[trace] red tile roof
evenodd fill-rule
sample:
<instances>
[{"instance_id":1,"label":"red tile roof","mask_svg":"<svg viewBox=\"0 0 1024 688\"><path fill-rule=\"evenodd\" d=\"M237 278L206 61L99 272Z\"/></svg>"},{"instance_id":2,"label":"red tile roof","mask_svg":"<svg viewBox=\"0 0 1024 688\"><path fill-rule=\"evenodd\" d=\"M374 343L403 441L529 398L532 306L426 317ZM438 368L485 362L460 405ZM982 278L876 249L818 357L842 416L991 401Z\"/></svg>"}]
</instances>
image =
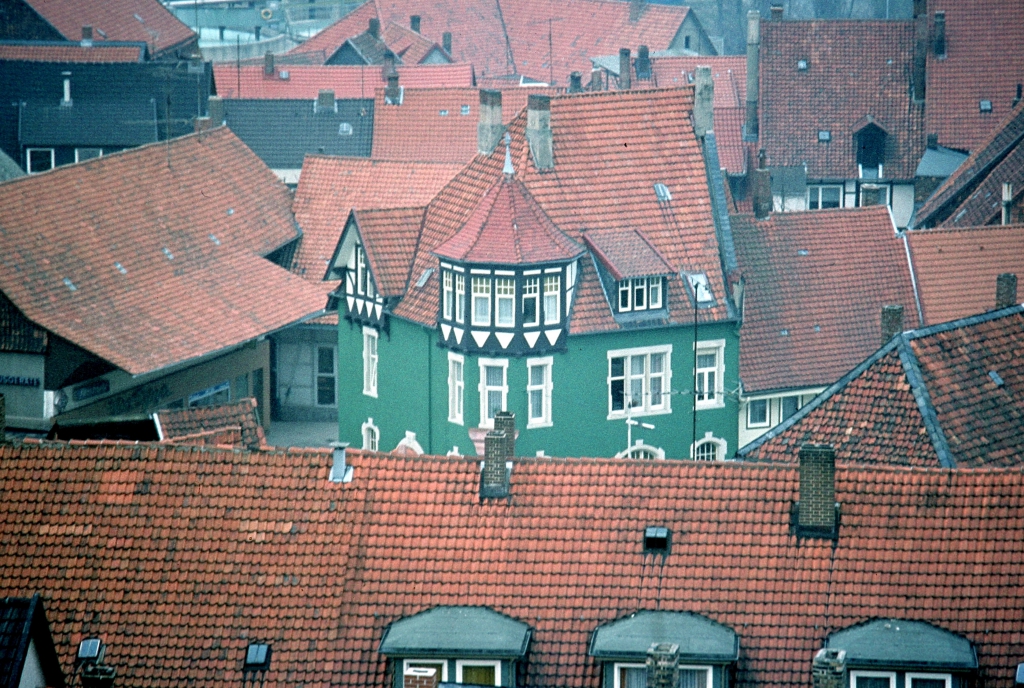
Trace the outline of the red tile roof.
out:
<instances>
[{"instance_id":1,"label":"red tile roof","mask_svg":"<svg viewBox=\"0 0 1024 688\"><path fill-rule=\"evenodd\" d=\"M707 273L718 306L700 311L703 320L720 320L728 317L717 243L702 155L690 122L693 89L598 92L551 98L551 119L555 165L553 172L535 170L525 140L525 112L510 125L512 159L516 174L554 224L576 242L584 231L623 228L623 217L628 218L627 227L640 229L673 269L668 289L682 295L686 288L678 276L680 271ZM490 156L479 156L430 203L412 273L418 275L437 264L432 251L464 226L487 190L502 173L505 158L504 147L500 144ZM603 297L595 298L601 290L596 273L587 266L580 273L570 332L574 334L620 327L608 316L609 306ZM436 322L438 291L436 273L420 288L410 289L393 313L429 326ZM686 308L669 311L670 323L692 322L692 310ZM674 199L666 204L658 201L653 184L665 183Z\"/></svg>"},{"instance_id":2,"label":"red tile roof","mask_svg":"<svg viewBox=\"0 0 1024 688\"><path fill-rule=\"evenodd\" d=\"M406 25L397 23L392 21L385 24L382 28L381 33L384 43L401 59L402 63L409 65L419 63L429 55L435 49L443 50L438 43L428 39L414 31Z\"/></svg>"},{"instance_id":3,"label":"red tile roof","mask_svg":"<svg viewBox=\"0 0 1024 688\"><path fill-rule=\"evenodd\" d=\"M328 59L343 45L345 41L367 30L370 18L379 18L373 1L364 3L337 21L289 51L287 55L314 53L318 54L317 64L322 64Z\"/></svg>"},{"instance_id":4,"label":"red tile roof","mask_svg":"<svg viewBox=\"0 0 1024 688\"><path fill-rule=\"evenodd\" d=\"M972 197L983 185L990 195L992 189L996 189L1001 200L1001 182L1012 182L1020 176L1021 161L1019 157L1024 146L1024 102L1022 102L995 127L984 140L980 141L969 157L941 184L915 213L915 226L920 227L932 227L949 221L958 222L957 217L961 209L968 207ZM973 212L972 217L983 213ZM971 223L961 216L967 225ZM981 200L989 200L982 195ZM974 224L983 224L975 220Z\"/></svg>"},{"instance_id":5,"label":"red tile roof","mask_svg":"<svg viewBox=\"0 0 1024 688\"><path fill-rule=\"evenodd\" d=\"M987 687L1012 688L1014 666L1024 652L1019 623L1023 615L1024 475L1019 469L957 470L838 466L835 482L842 515L838 541L796 537L790 528L790 507L799 497L799 471L789 466L671 461L522 459L512 469L512 501L479 500L479 464L476 460L348 452L353 482L331 483L329 452L251 452L141 445L45 443L0 447L0 589L7 595L43 594L59 656L70 675L78 640L98 634L124 688L242 683L242 658L249 642L270 641L274 655L265 686L330 685L379 688L391 679L383 657L376 651L387 624L438 605L482 605L529 624L533 632L521 684L539 687L597 688L601 666L586 654L593 629L642 608L699 613L736 631L740 647L734 682L738 688L810 685L811 657L830 632L873 618L902 618L930 622L973 642ZM658 561L643 553L642 530L653 523L672 529L672 552ZM894 575L893 552L905 563Z\"/></svg>"},{"instance_id":6,"label":"red tile roof","mask_svg":"<svg viewBox=\"0 0 1024 688\"><path fill-rule=\"evenodd\" d=\"M400 106L386 103L382 89L377 92L375 101L372 157L382 159L468 163L477 153L477 127L479 120L479 90L475 88L437 88L431 89L405 88ZM539 88L507 88L502 91L502 121L507 124L526 106L528 97L532 93L554 95L553 89Z\"/></svg>"},{"instance_id":7,"label":"red tile roof","mask_svg":"<svg viewBox=\"0 0 1024 688\"><path fill-rule=\"evenodd\" d=\"M958 467L1020 465L1024 457L1024 401L1019 393L1024 384L1024 307L1019 306L900 334L788 420L737 452L741 458L775 461L793 461L793 451L805 442L834 444L838 461Z\"/></svg>"},{"instance_id":8,"label":"red tile roof","mask_svg":"<svg viewBox=\"0 0 1024 688\"><path fill-rule=\"evenodd\" d=\"M415 251L425 212L425 207L400 209L371 209L354 211L369 262L370 269L376 280L378 290L384 297L401 296L408 285L409 271Z\"/></svg>"},{"instance_id":9,"label":"red tile roof","mask_svg":"<svg viewBox=\"0 0 1024 688\"><path fill-rule=\"evenodd\" d=\"M995 287L997 276L1002 273L1014 273L1024 280L1024 225L1010 225L926 230L907 232L925 323L935 324L984 312L995 306Z\"/></svg>"},{"instance_id":10,"label":"red tile roof","mask_svg":"<svg viewBox=\"0 0 1024 688\"><path fill-rule=\"evenodd\" d=\"M94 44L106 40L147 43L153 56L157 56L196 40L196 35L190 28L180 21L157 0L76 0L72 3L65 0L23 0L67 39L76 42L82 40L82 26L92 26Z\"/></svg>"},{"instance_id":11,"label":"red tile roof","mask_svg":"<svg viewBox=\"0 0 1024 688\"><path fill-rule=\"evenodd\" d=\"M48 346L48 333L25 318L9 299L0 292L0 351L20 353L46 353Z\"/></svg>"},{"instance_id":12,"label":"red tile roof","mask_svg":"<svg viewBox=\"0 0 1024 688\"><path fill-rule=\"evenodd\" d=\"M90 47L84 47L76 43L61 44L0 42L0 60L84 63L107 63L142 62L145 56L145 48L141 45L105 45L102 41Z\"/></svg>"},{"instance_id":13,"label":"red tile roof","mask_svg":"<svg viewBox=\"0 0 1024 688\"><path fill-rule=\"evenodd\" d=\"M29 320L135 375L232 347L311 315L324 307L326 293L260 257L295 239L297 234L290 208L290 192L256 156L225 127L208 132L150 145L0 184L0 280L1 290Z\"/></svg>"},{"instance_id":14,"label":"red tile roof","mask_svg":"<svg viewBox=\"0 0 1024 688\"><path fill-rule=\"evenodd\" d=\"M425 206L465 165L455 164L391 161L309 155L305 159L293 205L296 220L304 232L293 262L293 271L312 280L322 280L351 209L413 208Z\"/></svg>"},{"instance_id":15,"label":"red tile roof","mask_svg":"<svg viewBox=\"0 0 1024 688\"><path fill-rule=\"evenodd\" d=\"M320 90L333 90L337 99L373 99L376 91L386 85L382 65L350 66L288 65L279 67L273 76L265 76L263 65L242 65L240 71L237 66L229 63L215 63L213 69L218 94L223 98L268 99L316 99ZM401 84L409 88L468 87L473 85L473 67L468 64L443 64L439 65L401 65L397 67ZM289 78L281 78L286 71Z\"/></svg>"},{"instance_id":16,"label":"red tile roof","mask_svg":"<svg viewBox=\"0 0 1024 688\"><path fill-rule=\"evenodd\" d=\"M582 239L585 243L610 271L615 280L621 280L628 277L640 277L672 274L673 270L657 250L640 231L633 229L605 229L583 233Z\"/></svg>"},{"instance_id":17,"label":"red tile roof","mask_svg":"<svg viewBox=\"0 0 1024 688\"><path fill-rule=\"evenodd\" d=\"M904 321L909 329L920 324L912 279L903 241L896 236L889 211L883 206L773 214L765 221L756 221L752 215L732 216L731 223L738 264L745 282L740 354L740 378L747 393L831 384L881 346L881 310L884 305L896 304L904 306Z\"/></svg>"},{"instance_id":18,"label":"red tile roof","mask_svg":"<svg viewBox=\"0 0 1024 688\"><path fill-rule=\"evenodd\" d=\"M230 442L254 451L266 446L266 439L259 419L256 398L245 398L236 402L214 406L194 407L178 410L161 410L154 414L159 425L163 441L175 444L206 444L208 440L214 440L221 444L226 439L235 440Z\"/></svg>"},{"instance_id":19,"label":"red tile roof","mask_svg":"<svg viewBox=\"0 0 1024 688\"><path fill-rule=\"evenodd\" d=\"M886 178L911 180L925 148L923 105L912 102L910 77L913 56L914 26L908 21L823 20L819 21L761 21L760 141L772 166L794 166L806 164L808 179L850 179L858 177L855 138L857 124L869 116L887 132L884 165ZM819 131L832 132L830 142L819 142ZM806 70L797 69L801 59L809 64Z\"/></svg>"},{"instance_id":20,"label":"red tile roof","mask_svg":"<svg viewBox=\"0 0 1024 688\"><path fill-rule=\"evenodd\" d=\"M939 59L931 49L928 53L926 99L926 132L938 134L940 145L974 152L985 140L991 131L1009 111L1016 92L1016 86L1024 81L1024 4L1016 0L928 0L930 20L938 10L946 13L946 58ZM991 113L981 113L979 103L983 100L992 101Z\"/></svg>"},{"instance_id":21,"label":"red tile roof","mask_svg":"<svg viewBox=\"0 0 1024 688\"><path fill-rule=\"evenodd\" d=\"M454 260L478 263L498 263L506 265L534 264L552 261L568 261L582 254L582 247L568 237L555 226L520 181L510 177L497 180L484 194L478 205L461 228L451 238L433 250L436 255Z\"/></svg>"}]
</instances>

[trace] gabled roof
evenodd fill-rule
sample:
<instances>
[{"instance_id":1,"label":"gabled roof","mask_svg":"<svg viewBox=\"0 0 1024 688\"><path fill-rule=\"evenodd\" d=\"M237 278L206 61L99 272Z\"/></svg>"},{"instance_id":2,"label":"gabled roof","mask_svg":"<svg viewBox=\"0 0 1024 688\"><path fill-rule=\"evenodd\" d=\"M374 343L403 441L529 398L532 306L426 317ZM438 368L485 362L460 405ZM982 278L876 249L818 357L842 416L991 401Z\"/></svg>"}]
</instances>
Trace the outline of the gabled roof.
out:
<instances>
[{"instance_id":1,"label":"gabled roof","mask_svg":"<svg viewBox=\"0 0 1024 688\"><path fill-rule=\"evenodd\" d=\"M761 22L760 130L760 145L765 149L771 165L786 167L806 164L809 179L849 179L859 177L854 133L868 115L885 125L886 137L884 164L885 178L911 180L925 147L923 105L912 102L911 79L914 39L914 24L904 21L817 20L813 21L765 21ZM819 132L830 131L830 141L819 141ZM806 70L797 67L802 60L807 64Z\"/></svg>"},{"instance_id":2,"label":"gabled roof","mask_svg":"<svg viewBox=\"0 0 1024 688\"><path fill-rule=\"evenodd\" d=\"M392 21L385 24L382 28L382 37L388 48L401 58L403 64L416 64L420 63L436 50L445 55L442 47L435 42L414 31L406 25L397 23Z\"/></svg>"},{"instance_id":3,"label":"gabled roof","mask_svg":"<svg viewBox=\"0 0 1024 688\"><path fill-rule=\"evenodd\" d=\"M956 222L959 209L966 206L974 193L984 185L989 195L996 182L1000 184L998 199L1001 199L1001 182L1014 180L1019 177L1021 149L1024 149L1024 101L1002 120L959 167L936 189L915 214L915 227L932 227L952 220ZM1001 165L1009 160L1010 164L1006 166Z\"/></svg>"},{"instance_id":4,"label":"gabled roof","mask_svg":"<svg viewBox=\"0 0 1024 688\"><path fill-rule=\"evenodd\" d=\"M79 41L82 37L82 27L87 25L93 27L93 42L97 43L108 40L146 43L151 48L151 53L156 56L195 40L197 35L176 17L157 0L77 0L70 2L63 0L22 0L27 4L69 41Z\"/></svg>"},{"instance_id":5,"label":"gabled roof","mask_svg":"<svg viewBox=\"0 0 1024 688\"><path fill-rule=\"evenodd\" d=\"M372 156L378 159L467 163L478 153L477 126L479 122L479 90L473 87L424 89L404 87L400 106L385 102L384 90L376 93L373 149ZM504 88L502 92L502 122L507 124L526 106L528 97L532 93L554 95L554 89L538 88Z\"/></svg>"},{"instance_id":6,"label":"gabled roof","mask_svg":"<svg viewBox=\"0 0 1024 688\"><path fill-rule=\"evenodd\" d=\"M130 43L101 41L84 48L80 43L47 41L0 41L0 60L38 61L51 62L83 63L130 62L142 62L145 58L147 50L147 43Z\"/></svg>"},{"instance_id":7,"label":"gabled roof","mask_svg":"<svg viewBox=\"0 0 1024 688\"><path fill-rule=\"evenodd\" d=\"M348 39L368 29L370 19L378 17L375 3L371 0L362 4L343 17L326 28L320 31L303 43L291 49L287 55L306 54L318 54L317 64L324 64L341 46Z\"/></svg>"},{"instance_id":8,"label":"gabled roof","mask_svg":"<svg viewBox=\"0 0 1024 688\"><path fill-rule=\"evenodd\" d=\"M225 127L202 134L150 145L0 184L0 289L30 321L130 373L142 374L233 347L322 310L326 294L260 257L297 238L288 189Z\"/></svg>"},{"instance_id":9,"label":"gabled roof","mask_svg":"<svg viewBox=\"0 0 1024 688\"><path fill-rule=\"evenodd\" d=\"M311 280L320 280L324 275L352 208L362 210L424 207L465 165L456 164L392 161L310 155L306 157L293 204L295 218L303 232L293 263L293 271Z\"/></svg>"},{"instance_id":10,"label":"gabled roof","mask_svg":"<svg viewBox=\"0 0 1024 688\"><path fill-rule=\"evenodd\" d=\"M896 235L888 209L883 206L771 214L767 220L759 221L749 214L731 217L738 264L744 279L740 359L740 376L745 394L831 384L881 346L881 307L891 304L904 306L904 322L911 327L920 324L916 296L903 240Z\"/></svg>"},{"instance_id":11,"label":"gabled roof","mask_svg":"<svg viewBox=\"0 0 1024 688\"><path fill-rule=\"evenodd\" d=\"M995 303L995 287L998 274L1013 273L1024 281L1024 225L993 226L956 228L910 231L906 233L919 292L925 325L936 324L984 312L991 309Z\"/></svg>"},{"instance_id":12,"label":"gabled roof","mask_svg":"<svg viewBox=\"0 0 1024 688\"><path fill-rule=\"evenodd\" d=\"M371 272L380 293L385 297L400 296L407 289L411 262L414 255L426 208L352 210L352 215L356 222L363 241Z\"/></svg>"},{"instance_id":13,"label":"gabled roof","mask_svg":"<svg viewBox=\"0 0 1024 688\"><path fill-rule=\"evenodd\" d=\"M1020 465L1024 452L1024 401L1018 391L1024 388L1024 306L1013 307L904 333L897 336L779 426L737 451L739 458L769 461L793 461L793 451L805 442L835 445L837 460L861 463L890 463L900 465L966 467Z\"/></svg>"},{"instance_id":14,"label":"gabled roof","mask_svg":"<svg viewBox=\"0 0 1024 688\"><path fill-rule=\"evenodd\" d=\"M162 441L179 444L189 444L190 440L199 439L212 434L231 432L238 434L238 444L251 450L256 450L266 446L266 439L258 415L257 400L253 398L245 398L235 402L214 406L194 407L178 410L161 410L153 414L155 423L157 423Z\"/></svg>"},{"instance_id":15,"label":"gabled roof","mask_svg":"<svg viewBox=\"0 0 1024 688\"><path fill-rule=\"evenodd\" d=\"M346 40L345 44L355 51L364 62L369 65L382 65L388 57L394 58L394 53L388 47L380 37L372 35L368 30Z\"/></svg>"},{"instance_id":16,"label":"gabled roof","mask_svg":"<svg viewBox=\"0 0 1024 688\"><path fill-rule=\"evenodd\" d=\"M45 685L55 688L63 688L65 681L54 646L42 600L39 594L34 594L31 598L19 597L6 597L0 600L0 688L17 688L21 686L34 685L31 681L41 678L46 681ZM30 647L35 650L35 666L29 665ZM39 677L34 672L41 669L44 676Z\"/></svg>"},{"instance_id":17,"label":"gabled roof","mask_svg":"<svg viewBox=\"0 0 1024 688\"><path fill-rule=\"evenodd\" d=\"M265 639L274 646L267 686L328 685L379 688L393 676L378 648L387 625L439 606L487 607L534 629L521 684L541 688L593 688L600 685L602 666L586 653L594 629L641 609L699 614L736 632L740 649L734 677L737 688L809 685L811 658L830 633L870 619L899 618L930 623L973 642L988 686L1010 688L1019 654L1019 622L1024 614L1024 580L1019 561L1024 541L1024 474L1018 468L958 471L838 465L835 496L843 511L838 540L798 538L790 528L790 505L799 498L799 472L794 466L601 459L517 459L511 476L512 502L479 499L480 467L475 459L348 453L352 483L330 483L331 455L325 451L252 452L163 446L42 443L0 446L0 588L13 596L44 592L63 666L72 666L77 641L85 633L102 634L120 686L170 688L187 675L199 685L240 685L247 643ZM643 530L653 523L672 529L672 552L663 558L643 553ZM894 575L894 551L906 564Z\"/></svg>"},{"instance_id":18,"label":"gabled roof","mask_svg":"<svg viewBox=\"0 0 1024 688\"><path fill-rule=\"evenodd\" d=\"M1024 6L1016 0L928 0L929 17L934 27L935 12L945 12L946 36L946 56L940 59L932 48L927 51L926 132L938 134L938 142L945 146L974 152L985 142L992 130L1011 109L1017 86L1024 81ZM992 112L981 112L980 105L981 100L991 101Z\"/></svg>"},{"instance_id":19,"label":"gabled roof","mask_svg":"<svg viewBox=\"0 0 1024 688\"><path fill-rule=\"evenodd\" d=\"M316 99L320 90L333 90L336 99L373 98L376 91L386 85L385 68L378 65L363 66L353 65L279 65L272 76L265 75L263 65L242 65L240 70L232 63L216 63L213 69L219 95L224 98L271 99ZM396 68L402 84L409 88L470 87L473 83L473 66L469 64L400 65Z\"/></svg>"},{"instance_id":20,"label":"gabled roof","mask_svg":"<svg viewBox=\"0 0 1024 688\"><path fill-rule=\"evenodd\" d=\"M498 179L483 195L478 205L461 228L449 239L433 250L436 255L457 261L486 264L522 265L570 260L582 254L582 247L557 228L522 183L513 178L506 177Z\"/></svg>"},{"instance_id":21,"label":"gabled roof","mask_svg":"<svg viewBox=\"0 0 1024 688\"><path fill-rule=\"evenodd\" d=\"M670 275L673 271L657 250L647 239L642 232L635 229L609 229L584 232L582 239L594 254L607 268L616 281L632 277L659 276Z\"/></svg>"},{"instance_id":22,"label":"gabled roof","mask_svg":"<svg viewBox=\"0 0 1024 688\"><path fill-rule=\"evenodd\" d=\"M628 218L627 227L640 228L674 272L668 283L670 292L685 294L679 272L706 272L712 294L721 297L725 292L703 159L690 120L693 90L654 90L586 93L550 99L554 160L553 172L536 170L525 141L526 112L520 114L510 125L512 163L516 176L555 225L571 239L578 242L583 232L623 228L623 218ZM488 189L501 176L505 161L504 145L499 145L490 156L479 155L430 202L411 274L420 275L437 263L434 249L452 237L467 222ZM621 329L612 317L596 272L583 260L577 283L570 334ZM409 289L393 314L432 327L436 321L439 291L436 273L420 287ZM727 319L730 314L723 298L715 307L702 310L699 317L707 321ZM693 322L690 308L669 309L669 324ZM670 202L659 201L654 184L663 183L673 196Z\"/></svg>"}]
</instances>

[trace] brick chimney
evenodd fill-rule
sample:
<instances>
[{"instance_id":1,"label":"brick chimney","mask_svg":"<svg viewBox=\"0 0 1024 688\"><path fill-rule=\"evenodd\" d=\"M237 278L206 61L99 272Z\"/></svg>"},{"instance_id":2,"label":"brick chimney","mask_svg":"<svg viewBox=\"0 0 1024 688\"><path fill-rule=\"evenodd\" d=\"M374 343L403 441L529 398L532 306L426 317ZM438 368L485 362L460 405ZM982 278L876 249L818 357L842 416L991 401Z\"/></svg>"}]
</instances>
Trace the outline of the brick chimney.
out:
<instances>
[{"instance_id":1,"label":"brick chimney","mask_svg":"<svg viewBox=\"0 0 1024 688\"><path fill-rule=\"evenodd\" d=\"M380 35L380 20L377 18L370 18L368 25L368 33L375 38L379 39Z\"/></svg>"},{"instance_id":2,"label":"brick chimney","mask_svg":"<svg viewBox=\"0 0 1024 688\"><path fill-rule=\"evenodd\" d=\"M629 90L631 87L631 75L632 67L631 52L629 48L621 48L619 52L619 90Z\"/></svg>"},{"instance_id":3,"label":"brick chimney","mask_svg":"<svg viewBox=\"0 0 1024 688\"><path fill-rule=\"evenodd\" d=\"M928 44L928 29L927 0L913 0L913 13L915 28L915 43L914 47L912 77L913 96L914 102L921 103L925 100L926 82L926 75Z\"/></svg>"},{"instance_id":4,"label":"brick chimney","mask_svg":"<svg viewBox=\"0 0 1024 688\"><path fill-rule=\"evenodd\" d=\"M410 26L411 30L417 33L420 33L421 23L421 19L420 15L410 15Z\"/></svg>"},{"instance_id":5,"label":"brick chimney","mask_svg":"<svg viewBox=\"0 0 1024 688\"><path fill-rule=\"evenodd\" d=\"M665 643L653 643L647 651L646 668L646 688L676 688L679 684L679 648L677 644L664 642Z\"/></svg>"},{"instance_id":6,"label":"brick chimney","mask_svg":"<svg viewBox=\"0 0 1024 688\"><path fill-rule=\"evenodd\" d=\"M1010 220L1012 204L1013 194L1013 188L1012 183L1004 182L1002 185L1002 205L1001 224L1004 225L1010 224L1011 218Z\"/></svg>"},{"instance_id":7,"label":"brick chimney","mask_svg":"<svg viewBox=\"0 0 1024 688\"><path fill-rule=\"evenodd\" d=\"M761 220L768 218L773 208L773 202L770 181L770 173L765 167L765 151L761 149L758 155L757 168L752 171L752 182L751 187L753 210L756 219Z\"/></svg>"},{"instance_id":8,"label":"brick chimney","mask_svg":"<svg viewBox=\"0 0 1024 688\"><path fill-rule=\"evenodd\" d=\"M501 137L504 132L504 127L502 123L502 96L500 91L494 90L481 89L479 99L478 144L478 153L488 155L493 152Z\"/></svg>"},{"instance_id":9,"label":"brick chimney","mask_svg":"<svg viewBox=\"0 0 1024 688\"><path fill-rule=\"evenodd\" d=\"M582 92L582 74L578 71L573 71L570 75L570 79L568 91L570 93L577 93Z\"/></svg>"},{"instance_id":10,"label":"brick chimney","mask_svg":"<svg viewBox=\"0 0 1024 688\"><path fill-rule=\"evenodd\" d=\"M770 20L773 22L778 22L783 20L784 10L784 6L774 4L770 6Z\"/></svg>"},{"instance_id":11,"label":"brick chimney","mask_svg":"<svg viewBox=\"0 0 1024 688\"><path fill-rule=\"evenodd\" d=\"M946 58L946 19L944 11L936 11L934 15L934 36L933 47L935 56L941 59Z\"/></svg>"},{"instance_id":12,"label":"brick chimney","mask_svg":"<svg viewBox=\"0 0 1024 688\"><path fill-rule=\"evenodd\" d=\"M803 537L825 537L834 538L837 533L837 525L835 495L835 452L831 445L804 444L799 451L799 498L796 523L797 534Z\"/></svg>"},{"instance_id":13,"label":"brick chimney","mask_svg":"<svg viewBox=\"0 0 1024 688\"><path fill-rule=\"evenodd\" d=\"M506 440L505 457L511 460L515 455L515 446L517 433L516 429L515 414L508 411L501 411L496 414L494 421L494 430L505 432Z\"/></svg>"},{"instance_id":14,"label":"brick chimney","mask_svg":"<svg viewBox=\"0 0 1024 688\"><path fill-rule=\"evenodd\" d=\"M755 10L751 10L748 14L747 39L747 78L746 101L745 136L754 138L758 137L758 105L759 81L760 14Z\"/></svg>"},{"instance_id":15,"label":"brick chimney","mask_svg":"<svg viewBox=\"0 0 1024 688\"><path fill-rule=\"evenodd\" d=\"M264 58L264 75L270 77L274 76L275 72L275 62L274 55L271 51L266 51Z\"/></svg>"},{"instance_id":16,"label":"brick chimney","mask_svg":"<svg viewBox=\"0 0 1024 688\"><path fill-rule=\"evenodd\" d=\"M1013 273L1003 273L997 276L996 293L996 308L999 309L1017 305L1017 276Z\"/></svg>"},{"instance_id":17,"label":"brick chimney","mask_svg":"<svg viewBox=\"0 0 1024 688\"><path fill-rule=\"evenodd\" d=\"M218 96L210 95L208 101L208 115L211 121L211 125L214 127L222 126L225 122L225 105L223 100Z\"/></svg>"},{"instance_id":18,"label":"brick chimney","mask_svg":"<svg viewBox=\"0 0 1024 688\"><path fill-rule=\"evenodd\" d=\"M815 655L812 666L813 688L844 688L847 684L846 659L846 651L839 649L822 648Z\"/></svg>"},{"instance_id":19,"label":"brick chimney","mask_svg":"<svg viewBox=\"0 0 1024 688\"><path fill-rule=\"evenodd\" d=\"M93 27L90 25L82 25L81 42L81 47L93 47Z\"/></svg>"},{"instance_id":20,"label":"brick chimney","mask_svg":"<svg viewBox=\"0 0 1024 688\"><path fill-rule=\"evenodd\" d=\"M491 430L485 437L484 463L481 473L480 494L480 499L497 498L508 498L510 494L510 474L507 464L509 458L506 453L508 442L504 430Z\"/></svg>"},{"instance_id":21,"label":"brick chimney","mask_svg":"<svg viewBox=\"0 0 1024 688\"><path fill-rule=\"evenodd\" d=\"M695 80L695 99L693 112L694 128L697 137L703 139L708 131L713 130L713 110L714 88L710 66L697 66Z\"/></svg>"},{"instance_id":22,"label":"brick chimney","mask_svg":"<svg viewBox=\"0 0 1024 688\"><path fill-rule=\"evenodd\" d=\"M903 322L904 310L902 305L884 305L881 312L881 342L883 346L889 342L893 337L901 333L904 329Z\"/></svg>"},{"instance_id":23,"label":"brick chimney","mask_svg":"<svg viewBox=\"0 0 1024 688\"><path fill-rule=\"evenodd\" d=\"M385 103L392 105L401 105L402 101L402 89L399 84L399 74L396 72L387 76L387 85L385 89Z\"/></svg>"},{"instance_id":24,"label":"brick chimney","mask_svg":"<svg viewBox=\"0 0 1024 688\"><path fill-rule=\"evenodd\" d=\"M646 0L630 0L630 12L629 19L631 23L635 23L639 21L643 14L646 8Z\"/></svg>"},{"instance_id":25,"label":"brick chimney","mask_svg":"<svg viewBox=\"0 0 1024 688\"><path fill-rule=\"evenodd\" d=\"M545 170L554 168L553 153L553 140L550 125L550 96L539 94L530 94L528 97L526 137L529 145L535 168L539 170Z\"/></svg>"},{"instance_id":26,"label":"brick chimney","mask_svg":"<svg viewBox=\"0 0 1024 688\"><path fill-rule=\"evenodd\" d=\"M316 102L316 112L320 113L335 112L335 105L334 90L320 90Z\"/></svg>"},{"instance_id":27,"label":"brick chimney","mask_svg":"<svg viewBox=\"0 0 1024 688\"><path fill-rule=\"evenodd\" d=\"M411 667L405 670L403 678L403 684L404 688L437 688L439 680L438 673L436 668L421 667Z\"/></svg>"},{"instance_id":28,"label":"brick chimney","mask_svg":"<svg viewBox=\"0 0 1024 688\"><path fill-rule=\"evenodd\" d=\"M452 32L443 32L442 37L442 46L445 52L451 56L452 50Z\"/></svg>"}]
</instances>

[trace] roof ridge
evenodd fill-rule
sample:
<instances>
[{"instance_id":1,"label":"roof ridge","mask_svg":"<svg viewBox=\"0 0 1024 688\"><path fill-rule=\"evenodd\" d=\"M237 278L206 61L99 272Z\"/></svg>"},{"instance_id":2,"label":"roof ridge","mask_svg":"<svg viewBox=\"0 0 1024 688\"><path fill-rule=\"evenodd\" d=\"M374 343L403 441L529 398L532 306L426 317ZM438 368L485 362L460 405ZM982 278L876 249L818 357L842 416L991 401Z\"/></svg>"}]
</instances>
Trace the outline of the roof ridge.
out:
<instances>
[{"instance_id":1,"label":"roof ridge","mask_svg":"<svg viewBox=\"0 0 1024 688\"><path fill-rule=\"evenodd\" d=\"M952 330L975 325L1019 313L1024 313L1024 304L1018 304L999 309L995 309L979 314L908 331L906 333L911 341Z\"/></svg>"},{"instance_id":2,"label":"roof ridge","mask_svg":"<svg viewBox=\"0 0 1024 688\"><path fill-rule=\"evenodd\" d=\"M908 343L912 340L905 332L895 336L899 357L916 403L938 459L941 466L947 468L955 468L957 464L950 451L948 441L938 420L936 411L932 402L930 392L923 378L919 362L915 353Z\"/></svg>"}]
</instances>

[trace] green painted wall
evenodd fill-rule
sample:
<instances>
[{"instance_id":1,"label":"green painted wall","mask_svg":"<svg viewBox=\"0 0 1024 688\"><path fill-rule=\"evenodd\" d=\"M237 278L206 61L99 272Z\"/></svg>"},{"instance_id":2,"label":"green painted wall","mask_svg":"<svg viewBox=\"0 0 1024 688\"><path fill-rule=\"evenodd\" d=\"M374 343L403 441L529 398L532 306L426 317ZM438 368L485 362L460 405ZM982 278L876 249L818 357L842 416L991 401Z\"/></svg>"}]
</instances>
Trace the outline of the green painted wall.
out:
<instances>
[{"instance_id":1,"label":"green painted wall","mask_svg":"<svg viewBox=\"0 0 1024 688\"><path fill-rule=\"evenodd\" d=\"M627 429L623 419L608 420L608 350L671 344L671 380L671 413L637 418L656 427L652 430L634 427L633 440L664 449L667 458L689 458L692 439L693 330L690 326L570 337L568 352L552 354L552 427L527 429L527 358L509 358L507 407L516 414L519 431L516 454L529 457L542 450L549 456L613 456L627 447ZM363 331L342 319L339 329L339 438L355 447L362 447L361 425L371 417L380 431L380 450L391 450L411 430L427 453L444 454L457 445L461 454L472 455L475 451L467 430L478 425L480 417L479 365L477 356L465 355L464 425L448 422L448 351L437 346L437 331L392 317L389 336L381 332L378 342L378 398L363 395ZM707 431L727 443L725 457L737 449L738 399L727 392L738 387L738 340L733 323L702 325L697 333L700 341L725 339L724 407L697 410L697 437L702 439Z\"/></svg>"}]
</instances>

